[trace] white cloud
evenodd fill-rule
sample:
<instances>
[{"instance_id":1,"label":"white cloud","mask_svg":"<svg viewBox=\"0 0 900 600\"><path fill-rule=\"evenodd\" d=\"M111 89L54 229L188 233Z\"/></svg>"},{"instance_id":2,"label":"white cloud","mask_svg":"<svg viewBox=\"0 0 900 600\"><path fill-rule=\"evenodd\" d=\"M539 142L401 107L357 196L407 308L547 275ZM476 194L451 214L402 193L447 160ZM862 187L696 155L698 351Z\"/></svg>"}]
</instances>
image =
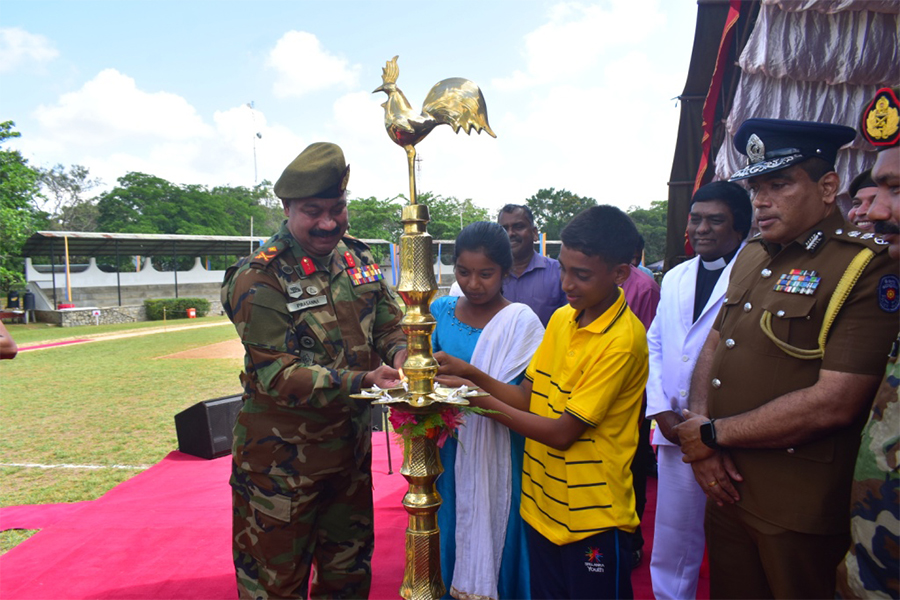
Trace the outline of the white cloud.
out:
<instances>
[{"instance_id":1,"label":"white cloud","mask_svg":"<svg viewBox=\"0 0 900 600\"><path fill-rule=\"evenodd\" d=\"M0 72L10 72L20 66L30 62L41 63L49 62L57 57L59 53L50 41L43 35L29 33L22 28L0 28Z\"/></svg>"},{"instance_id":2,"label":"white cloud","mask_svg":"<svg viewBox=\"0 0 900 600\"><path fill-rule=\"evenodd\" d=\"M138 89L133 79L113 69L105 69L77 91L63 94L53 106L40 105L33 115L46 130L53 131L58 142L72 143L81 146L102 146L114 141L140 136L162 140L187 140L211 135L212 131L197 114L194 108L182 97L166 92L149 93Z\"/></svg>"},{"instance_id":3,"label":"white cloud","mask_svg":"<svg viewBox=\"0 0 900 600\"><path fill-rule=\"evenodd\" d=\"M659 11L656 0L614 0L608 3L588 4L569 2L554 5L549 13L547 22L525 36L524 45L525 71L518 70L508 77L495 79L492 84L499 89L510 91L553 82L580 75L594 67L605 54L623 47L641 44L663 26L666 21Z\"/></svg>"},{"instance_id":4,"label":"white cloud","mask_svg":"<svg viewBox=\"0 0 900 600\"><path fill-rule=\"evenodd\" d=\"M266 64L277 71L277 78L273 85L273 93L277 98L299 97L311 92L327 89L334 86L352 88L357 85L361 69L359 65L349 65L347 60L329 53L314 34L300 31L289 31L282 36L271 51Z\"/></svg>"}]
</instances>

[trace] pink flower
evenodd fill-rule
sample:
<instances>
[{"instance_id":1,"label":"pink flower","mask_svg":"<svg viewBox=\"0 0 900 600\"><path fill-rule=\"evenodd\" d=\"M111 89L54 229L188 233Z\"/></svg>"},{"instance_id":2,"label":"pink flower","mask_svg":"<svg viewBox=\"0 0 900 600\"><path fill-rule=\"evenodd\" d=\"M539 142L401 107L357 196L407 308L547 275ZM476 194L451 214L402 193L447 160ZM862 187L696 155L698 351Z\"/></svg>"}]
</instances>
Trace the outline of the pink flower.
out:
<instances>
[{"instance_id":1,"label":"pink flower","mask_svg":"<svg viewBox=\"0 0 900 600\"><path fill-rule=\"evenodd\" d=\"M395 431L399 430L409 424L414 425L418 422L415 414L409 412L391 409L389 416L389 420Z\"/></svg>"}]
</instances>

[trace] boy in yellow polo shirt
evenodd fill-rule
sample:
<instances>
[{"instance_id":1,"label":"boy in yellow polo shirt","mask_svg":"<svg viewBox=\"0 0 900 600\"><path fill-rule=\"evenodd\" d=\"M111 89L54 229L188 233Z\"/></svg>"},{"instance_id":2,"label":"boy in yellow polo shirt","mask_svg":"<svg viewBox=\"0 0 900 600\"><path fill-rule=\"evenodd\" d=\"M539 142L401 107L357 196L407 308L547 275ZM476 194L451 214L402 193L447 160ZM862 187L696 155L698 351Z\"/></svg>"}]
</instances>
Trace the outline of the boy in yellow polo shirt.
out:
<instances>
[{"instance_id":1,"label":"boy in yellow polo shirt","mask_svg":"<svg viewBox=\"0 0 900 600\"><path fill-rule=\"evenodd\" d=\"M522 382L516 386L497 381L467 363L441 353L435 355L441 365L437 381L456 386L467 380L492 394L471 403L494 412L490 416L526 437L521 513L528 526L532 598L632 598L628 536L638 526L630 467L637 446L642 394L648 377L648 354L645 329L626 304L619 286L628 276L632 250L637 244L638 232L629 217L613 206L596 206L581 212L562 230L560 260L562 286L569 304L555 311Z\"/></svg>"}]
</instances>

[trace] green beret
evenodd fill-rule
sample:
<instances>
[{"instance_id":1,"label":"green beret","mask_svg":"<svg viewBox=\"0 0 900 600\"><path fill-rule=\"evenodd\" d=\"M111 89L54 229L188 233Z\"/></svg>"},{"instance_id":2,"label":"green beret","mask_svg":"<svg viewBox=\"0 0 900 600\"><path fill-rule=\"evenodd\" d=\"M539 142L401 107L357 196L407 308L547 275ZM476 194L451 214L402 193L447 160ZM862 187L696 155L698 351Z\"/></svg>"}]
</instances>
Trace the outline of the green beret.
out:
<instances>
[{"instance_id":1,"label":"green beret","mask_svg":"<svg viewBox=\"0 0 900 600\"><path fill-rule=\"evenodd\" d=\"M342 196L346 189L349 178L349 167L346 163L341 148L333 143L318 142L310 145L288 165L274 186L274 194L282 200L309 198L334 198Z\"/></svg>"}]
</instances>

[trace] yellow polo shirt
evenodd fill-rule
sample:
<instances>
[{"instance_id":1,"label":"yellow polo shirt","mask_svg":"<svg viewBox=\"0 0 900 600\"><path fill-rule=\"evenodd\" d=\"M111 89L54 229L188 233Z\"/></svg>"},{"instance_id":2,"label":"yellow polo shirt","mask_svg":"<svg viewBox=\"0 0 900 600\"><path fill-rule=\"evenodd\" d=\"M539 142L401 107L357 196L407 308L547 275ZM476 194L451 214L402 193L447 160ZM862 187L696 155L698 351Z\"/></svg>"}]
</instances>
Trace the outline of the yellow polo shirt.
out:
<instances>
[{"instance_id":1,"label":"yellow polo shirt","mask_svg":"<svg viewBox=\"0 0 900 600\"><path fill-rule=\"evenodd\" d=\"M568 544L614 527L631 533L638 525L630 466L637 447L642 397L648 375L648 353L645 328L626 304L621 289L616 302L588 326L579 329L575 310L568 305L556 310L549 323L543 339L525 374L533 386L529 412L556 419L566 412L587 424L589 428L567 451L559 451L530 439L526 439L520 513L524 520L547 539L558 545Z\"/></svg>"}]
</instances>

